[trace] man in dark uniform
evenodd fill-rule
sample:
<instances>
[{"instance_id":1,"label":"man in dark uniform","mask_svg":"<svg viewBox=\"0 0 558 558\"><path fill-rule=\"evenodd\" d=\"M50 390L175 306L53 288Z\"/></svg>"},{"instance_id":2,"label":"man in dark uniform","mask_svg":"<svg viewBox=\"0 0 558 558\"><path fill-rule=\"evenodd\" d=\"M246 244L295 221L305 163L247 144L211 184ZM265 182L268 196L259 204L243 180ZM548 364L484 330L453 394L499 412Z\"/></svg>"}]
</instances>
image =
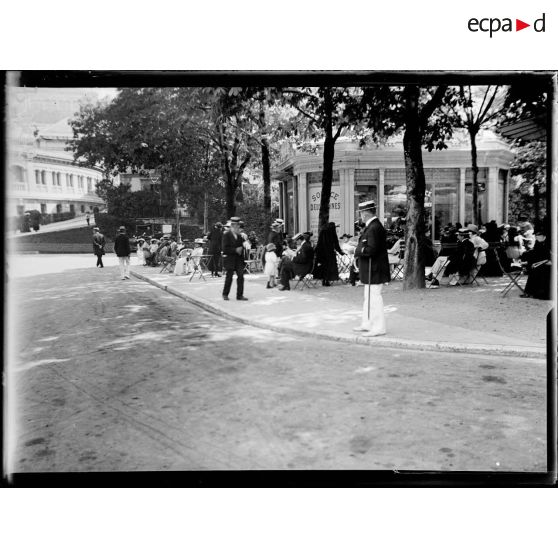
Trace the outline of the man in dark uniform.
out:
<instances>
[{"instance_id":1,"label":"man in dark uniform","mask_svg":"<svg viewBox=\"0 0 558 558\"><path fill-rule=\"evenodd\" d=\"M126 233L126 229L124 226L120 226L118 230L118 234L115 239L114 244L114 250L118 258L121 278L123 280L130 279L129 270L130 257L131 249L129 239Z\"/></svg>"},{"instance_id":2,"label":"man in dark uniform","mask_svg":"<svg viewBox=\"0 0 558 558\"><path fill-rule=\"evenodd\" d=\"M97 257L96 267L104 268L102 257L105 253L105 247L106 241L104 235L101 234L98 227L94 227L93 232L93 236L92 238L94 255L98 256Z\"/></svg>"},{"instance_id":3,"label":"man in dark uniform","mask_svg":"<svg viewBox=\"0 0 558 558\"><path fill-rule=\"evenodd\" d=\"M360 280L364 285L364 299L361 326L353 329L354 331L361 332L368 337L386 334L386 326L382 293L383 284L390 281L390 271L386 240L386 232L376 215L376 204L372 201L367 201L358 205L362 221L366 224L360 237L358 245L355 251L355 255L358 259Z\"/></svg>"},{"instance_id":4,"label":"man in dark uniform","mask_svg":"<svg viewBox=\"0 0 558 558\"><path fill-rule=\"evenodd\" d=\"M249 300L243 296L244 280L244 276L243 239L240 233L240 218L233 216L230 220L230 230L224 233L222 241L223 264L226 274L223 292L223 300L229 300L228 296L232 285L233 275L235 271L237 275L237 292L236 299L242 301Z\"/></svg>"}]
</instances>

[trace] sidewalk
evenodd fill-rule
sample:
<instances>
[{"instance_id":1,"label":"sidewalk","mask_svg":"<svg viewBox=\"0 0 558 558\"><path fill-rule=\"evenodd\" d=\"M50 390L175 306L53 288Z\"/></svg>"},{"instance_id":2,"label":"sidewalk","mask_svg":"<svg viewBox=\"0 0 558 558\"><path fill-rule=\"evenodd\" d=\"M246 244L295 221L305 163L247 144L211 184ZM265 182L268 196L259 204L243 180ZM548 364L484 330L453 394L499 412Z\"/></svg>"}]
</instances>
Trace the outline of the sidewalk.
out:
<instances>
[{"instance_id":1,"label":"sidewalk","mask_svg":"<svg viewBox=\"0 0 558 558\"><path fill-rule=\"evenodd\" d=\"M248 303L235 301L235 280L229 301L223 301L221 295L224 279L205 276L206 280L160 273L160 269L133 265L131 274L205 309L244 323L281 332L376 346L538 358L546 357L545 319L552 302L518 298L518 291L503 298L499 293L507 281L502 278L489 278L489 285L413 291L402 291L402 281L394 281L384 289L384 299L388 328L388 335L371 338L359 336L351 330L359 324L364 286L357 287L338 283L331 287L290 291L265 288L266 280L261 274L245 275L245 294L249 299Z\"/></svg>"}]
</instances>

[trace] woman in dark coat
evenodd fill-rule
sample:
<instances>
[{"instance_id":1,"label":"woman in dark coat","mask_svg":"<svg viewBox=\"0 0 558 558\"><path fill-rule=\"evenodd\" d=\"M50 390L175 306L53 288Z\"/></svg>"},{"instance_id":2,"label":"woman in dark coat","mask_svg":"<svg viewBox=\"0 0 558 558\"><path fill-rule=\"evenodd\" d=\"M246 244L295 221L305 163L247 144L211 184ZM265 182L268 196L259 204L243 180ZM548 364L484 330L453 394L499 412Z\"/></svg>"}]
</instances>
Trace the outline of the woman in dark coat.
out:
<instances>
[{"instance_id":1,"label":"woman in dark coat","mask_svg":"<svg viewBox=\"0 0 558 558\"><path fill-rule=\"evenodd\" d=\"M336 231L336 223L330 222L327 227L320 232L316 248L316 262L313 274L316 279L322 279L322 285L329 286L331 281L339 280L336 252L343 256L344 253L340 247Z\"/></svg>"},{"instance_id":2,"label":"woman in dark coat","mask_svg":"<svg viewBox=\"0 0 558 558\"><path fill-rule=\"evenodd\" d=\"M502 276L502 272L495 257L495 251L498 251L498 254L500 261L504 261L505 255L503 247L495 246L501 242L501 234L496 221L493 220L486 224L486 231L481 236L485 241L492 245L485 251L486 255L486 262L482 268L482 274L486 276Z\"/></svg>"},{"instance_id":3,"label":"woman in dark coat","mask_svg":"<svg viewBox=\"0 0 558 558\"><path fill-rule=\"evenodd\" d=\"M223 232L222 225L219 221L214 226L207 236L208 242L208 254L213 256L209 261L208 267L212 277L220 277L219 273L222 269L222 260L221 256Z\"/></svg>"}]
</instances>

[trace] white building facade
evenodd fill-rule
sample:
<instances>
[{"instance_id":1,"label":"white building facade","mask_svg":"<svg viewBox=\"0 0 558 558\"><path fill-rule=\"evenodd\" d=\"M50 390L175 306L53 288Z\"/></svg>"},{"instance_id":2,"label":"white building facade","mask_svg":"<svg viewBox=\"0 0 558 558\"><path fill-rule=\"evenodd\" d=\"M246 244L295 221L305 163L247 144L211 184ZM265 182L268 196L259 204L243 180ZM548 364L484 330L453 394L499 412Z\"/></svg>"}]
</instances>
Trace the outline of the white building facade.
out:
<instances>
[{"instance_id":1,"label":"white building facade","mask_svg":"<svg viewBox=\"0 0 558 558\"><path fill-rule=\"evenodd\" d=\"M340 138L336 145L333 169L333 181L330 202L330 220L339 225L338 234L353 234L358 205L362 201L371 199L377 202L379 217L387 228L399 217L405 217L407 201L404 159L402 142L398 141L386 146L361 148L355 143ZM452 141L448 150L423 152L426 186L425 206L431 234L434 241L439 240L441 228L449 223L472 221L472 175L470 145L465 138ZM297 152L291 148L284 148L281 161L274 171L274 178L280 181L280 216L285 220L289 234L309 229L317 235L322 173L322 150L313 154ZM491 132L486 132L477 141L479 176L479 204L483 223L494 219L498 224L508 221L509 168L514 156L508 144Z\"/></svg>"},{"instance_id":2,"label":"white building facade","mask_svg":"<svg viewBox=\"0 0 558 558\"><path fill-rule=\"evenodd\" d=\"M96 195L96 185L103 177L101 169L78 166L74 161L72 152L66 150L68 140L72 138L72 131L68 122L73 112L78 110L83 91L56 92L49 90L36 90L26 91L21 88L8 88L8 106L6 188L6 209L8 217L18 216L29 210L37 210L44 214L73 212L77 215L104 208L104 201ZM55 122L48 122L49 115L58 117L65 112L68 116Z\"/></svg>"}]
</instances>

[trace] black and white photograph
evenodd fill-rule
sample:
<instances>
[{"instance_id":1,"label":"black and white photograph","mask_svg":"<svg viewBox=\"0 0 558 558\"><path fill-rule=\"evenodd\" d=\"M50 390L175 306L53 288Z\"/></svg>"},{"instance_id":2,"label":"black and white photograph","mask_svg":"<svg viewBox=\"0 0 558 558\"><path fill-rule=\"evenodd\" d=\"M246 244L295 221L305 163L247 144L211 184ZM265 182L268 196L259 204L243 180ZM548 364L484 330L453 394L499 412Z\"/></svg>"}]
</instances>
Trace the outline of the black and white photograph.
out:
<instances>
[{"instance_id":1,"label":"black and white photograph","mask_svg":"<svg viewBox=\"0 0 558 558\"><path fill-rule=\"evenodd\" d=\"M336 473L349 486L380 474L538 474L545 479L552 466L552 393L555 370L556 234L555 178L556 76L551 72L140 72L9 72L6 77L6 345L8 356L4 447L8 475L94 473L247 473L273 473L271 484L285 472Z\"/></svg>"}]
</instances>

